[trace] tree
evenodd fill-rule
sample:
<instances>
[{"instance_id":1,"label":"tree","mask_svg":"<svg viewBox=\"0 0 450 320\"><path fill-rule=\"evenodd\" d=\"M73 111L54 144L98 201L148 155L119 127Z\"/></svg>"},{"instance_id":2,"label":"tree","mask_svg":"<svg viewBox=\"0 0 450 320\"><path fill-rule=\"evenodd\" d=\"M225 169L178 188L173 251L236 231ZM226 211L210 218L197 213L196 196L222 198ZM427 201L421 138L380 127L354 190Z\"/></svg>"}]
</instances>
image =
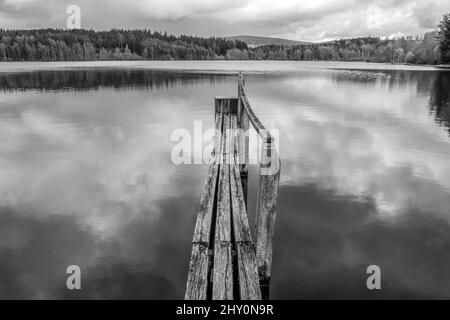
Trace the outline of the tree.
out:
<instances>
[{"instance_id":1,"label":"tree","mask_svg":"<svg viewBox=\"0 0 450 320\"><path fill-rule=\"evenodd\" d=\"M119 48L117 46L114 51L113 58L116 60L122 60L122 54Z\"/></svg>"},{"instance_id":2,"label":"tree","mask_svg":"<svg viewBox=\"0 0 450 320\"><path fill-rule=\"evenodd\" d=\"M433 64L437 63L438 57L436 54L437 53L436 48L439 44L436 40L436 33L431 32L425 34L423 40L418 42L414 48L413 52L416 57L416 63L421 64Z\"/></svg>"},{"instance_id":3,"label":"tree","mask_svg":"<svg viewBox=\"0 0 450 320\"><path fill-rule=\"evenodd\" d=\"M249 48L244 42L215 37L205 38L184 35L178 36L147 30L111 30L107 31L39 29L33 30L8 30L0 29L0 60L7 61L27 61L38 60L42 61L85 60L109 60L113 59L122 60L142 59L155 60L194 60L231 59L248 60L336 60L389 62L400 63L404 61L408 63L433 64L440 62L450 63L449 32L449 26L450 14L447 14L440 26L441 31L427 34L423 37L406 37L393 40L380 39L379 37L363 37L351 39L344 39L321 43L300 44L294 46L268 45Z\"/></svg>"},{"instance_id":4,"label":"tree","mask_svg":"<svg viewBox=\"0 0 450 320\"><path fill-rule=\"evenodd\" d=\"M304 60L308 61L312 60L312 52L308 47L304 52Z\"/></svg>"},{"instance_id":5,"label":"tree","mask_svg":"<svg viewBox=\"0 0 450 320\"><path fill-rule=\"evenodd\" d=\"M240 50L236 48L235 49L231 49L227 50L226 55L226 59L229 60L248 60L248 54L247 50Z\"/></svg>"},{"instance_id":6,"label":"tree","mask_svg":"<svg viewBox=\"0 0 450 320\"><path fill-rule=\"evenodd\" d=\"M443 19L438 26L439 30L438 35L437 37L439 42L440 48L440 58L442 63L446 64L450 63L450 13L448 13L443 16Z\"/></svg>"},{"instance_id":7,"label":"tree","mask_svg":"<svg viewBox=\"0 0 450 320\"><path fill-rule=\"evenodd\" d=\"M6 59L6 45L4 43L0 43L0 61L5 61Z\"/></svg>"},{"instance_id":8,"label":"tree","mask_svg":"<svg viewBox=\"0 0 450 320\"><path fill-rule=\"evenodd\" d=\"M105 48L101 48L100 52L99 53L99 60L110 60L111 58L111 53L107 50Z\"/></svg>"},{"instance_id":9,"label":"tree","mask_svg":"<svg viewBox=\"0 0 450 320\"><path fill-rule=\"evenodd\" d=\"M127 60L131 60L132 58L132 54L129 48L128 49L128 45L126 45L126 46L123 53L123 58Z\"/></svg>"},{"instance_id":10,"label":"tree","mask_svg":"<svg viewBox=\"0 0 450 320\"><path fill-rule=\"evenodd\" d=\"M405 58L405 62L410 64L415 63L415 56L413 52L409 51L406 55Z\"/></svg>"},{"instance_id":11,"label":"tree","mask_svg":"<svg viewBox=\"0 0 450 320\"><path fill-rule=\"evenodd\" d=\"M404 59L405 53L404 55L404 50L401 48L399 48L395 50L394 54L394 58L393 62L396 63L402 63Z\"/></svg>"}]
</instances>

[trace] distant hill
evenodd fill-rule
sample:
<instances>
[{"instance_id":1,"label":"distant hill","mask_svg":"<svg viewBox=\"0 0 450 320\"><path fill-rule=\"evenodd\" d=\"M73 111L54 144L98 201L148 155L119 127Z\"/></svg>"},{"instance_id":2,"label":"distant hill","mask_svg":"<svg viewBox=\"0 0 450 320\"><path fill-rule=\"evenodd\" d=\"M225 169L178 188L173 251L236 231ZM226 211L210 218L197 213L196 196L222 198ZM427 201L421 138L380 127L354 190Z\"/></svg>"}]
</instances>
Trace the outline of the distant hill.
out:
<instances>
[{"instance_id":1,"label":"distant hill","mask_svg":"<svg viewBox=\"0 0 450 320\"><path fill-rule=\"evenodd\" d=\"M276 45L291 46L303 44L309 44L306 42L298 41L279 38L265 37L254 36L244 35L238 35L240 36L236 36L226 37L226 39L233 40L238 40L244 42L250 47L255 47L267 45Z\"/></svg>"}]
</instances>

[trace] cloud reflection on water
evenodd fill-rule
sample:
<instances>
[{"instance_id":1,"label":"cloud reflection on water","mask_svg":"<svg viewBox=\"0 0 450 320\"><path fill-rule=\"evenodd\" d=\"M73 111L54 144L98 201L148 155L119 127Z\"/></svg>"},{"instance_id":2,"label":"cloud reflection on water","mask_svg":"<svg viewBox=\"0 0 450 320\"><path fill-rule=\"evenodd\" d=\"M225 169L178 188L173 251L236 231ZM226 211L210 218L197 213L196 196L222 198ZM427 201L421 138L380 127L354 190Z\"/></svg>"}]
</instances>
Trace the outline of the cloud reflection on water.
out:
<instances>
[{"instance_id":1,"label":"cloud reflection on water","mask_svg":"<svg viewBox=\"0 0 450 320\"><path fill-rule=\"evenodd\" d=\"M389 78L377 79L368 84L341 78L327 77L319 73L312 73L306 76L259 81L255 79L249 80L248 94L257 98L254 103L270 127L281 128L281 156L283 160L282 181L286 184L320 183L324 188L332 188L339 194L360 197L368 196L374 199L380 212L395 215L412 206L429 209L450 220L448 209L450 202L448 195L450 188L450 171L447 166L450 156L450 142L447 132L435 124L434 120L426 106L430 98L418 92L418 77L427 77L420 73L404 82L399 81L396 74Z\"/></svg>"},{"instance_id":2,"label":"cloud reflection on water","mask_svg":"<svg viewBox=\"0 0 450 320\"><path fill-rule=\"evenodd\" d=\"M235 77L139 71L102 71L75 71L52 78L51 74L17 74L1 81L11 87L0 95L0 135L3 141L0 148L0 298L181 298L183 294L193 226L206 168L202 166L175 166L170 162L171 132L178 128L192 129L194 120L205 121L204 129L213 126L212 96L235 94ZM274 298L319 297L375 297L365 290L365 265L374 263L382 266L385 288L380 297L449 297L447 276L441 270L448 269L450 188L450 141L444 118L446 108L444 88L436 88L436 81L447 81L448 74L417 72L383 72L367 74L357 71L309 71L293 75L254 75L247 78L247 92L256 111L268 127L281 129L282 181L277 229L272 293ZM65 267L78 263L83 269L83 290L79 294L65 290ZM90 79L94 91L89 86L78 92L83 79Z\"/></svg>"}]
</instances>

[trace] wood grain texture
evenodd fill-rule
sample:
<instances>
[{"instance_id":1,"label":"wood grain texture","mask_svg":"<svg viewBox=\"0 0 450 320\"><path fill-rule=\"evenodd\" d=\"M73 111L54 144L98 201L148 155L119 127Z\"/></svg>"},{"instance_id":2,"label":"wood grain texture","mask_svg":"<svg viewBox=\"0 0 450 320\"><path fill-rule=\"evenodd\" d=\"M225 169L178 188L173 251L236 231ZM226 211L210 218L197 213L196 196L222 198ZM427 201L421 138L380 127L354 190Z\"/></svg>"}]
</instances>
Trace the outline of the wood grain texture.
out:
<instances>
[{"instance_id":1,"label":"wood grain texture","mask_svg":"<svg viewBox=\"0 0 450 320\"><path fill-rule=\"evenodd\" d=\"M206 300L207 296L208 278L208 271L209 263L208 250L206 246L202 244L193 244L192 249L188 275L187 286L185 296L185 300Z\"/></svg>"},{"instance_id":2,"label":"wood grain texture","mask_svg":"<svg viewBox=\"0 0 450 320\"><path fill-rule=\"evenodd\" d=\"M231 223L230 196L230 165L220 165L218 197L215 236L215 241L230 242L231 240L231 236L230 227Z\"/></svg>"},{"instance_id":3,"label":"wood grain texture","mask_svg":"<svg viewBox=\"0 0 450 320\"><path fill-rule=\"evenodd\" d=\"M214 204L214 198L216 191L217 180L218 176L219 166L215 164L209 165L208 174L204 186L197 215L196 225L194 231L193 239L192 243L203 243L204 245L209 246L211 228L211 224Z\"/></svg>"},{"instance_id":4,"label":"wood grain texture","mask_svg":"<svg viewBox=\"0 0 450 320\"><path fill-rule=\"evenodd\" d=\"M217 197L216 223L215 230L214 260L213 275L213 289L212 296L213 300L228 300L233 299L233 273L231 239L231 215L230 182L230 165L225 163L220 165L219 180L219 187ZM224 114L224 121L222 143L222 152L226 160L230 157L231 150L229 146L230 142L230 137L225 133L231 128L230 115Z\"/></svg>"},{"instance_id":5,"label":"wood grain texture","mask_svg":"<svg viewBox=\"0 0 450 320\"><path fill-rule=\"evenodd\" d=\"M234 236L236 244L238 270L239 280L238 278L240 296L241 300L260 300L261 296L255 250L252 242L251 241L251 237L245 203L240 176L239 167L236 165L232 167L231 179L230 183L232 203L232 213L234 229Z\"/></svg>"},{"instance_id":6,"label":"wood grain texture","mask_svg":"<svg viewBox=\"0 0 450 320\"><path fill-rule=\"evenodd\" d=\"M250 243L238 243L236 244L238 259L239 284L240 300L261 300L261 293L259 280L255 253L253 245Z\"/></svg>"},{"instance_id":7,"label":"wood grain texture","mask_svg":"<svg viewBox=\"0 0 450 320\"><path fill-rule=\"evenodd\" d=\"M260 175L260 179L257 204L256 229L256 252L259 276L262 283L270 281L273 250L273 238L275 230L275 222L277 211L278 192L280 175L280 169L274 175Z\"/></svg>"},{"instance_id":8,"label":"wood grain texture","mask_svg":"<svg viewBox=\"0 0 450 320\"><path fill-rule=\"evenodd\" d=\"M214 209L214 202L216 193L219 170L218 160L221 156L222 143L221 142L221 134L215 136L215 146L212 163L209 167L207 176L204 185L197 216L196 224L193 237L193 243L190 262L185 297L186 300L204 300L207 296L208 278L210 259L208 252L214 245L210 243L212 226L212 221ZM216 114L216 130L222 132L223 120L223 114Z\"/></svg>"},{"instance_id":9,"label":"wood grain texture","mask_svg":"<svg viewBox=\"0 0 450 320\"><path fill-rule=\"evenodd\" d=\"M241 174L238 160L235 164L230 166L230 187L232 207L232 219L235 245L235 249L237 254L237 259L238 279L235 279L235 284L238 283L239 287L240 300L260 300L261 296L255 250L252 243L251 235L248 220L246 206L241 179ZM239 160L238 147L238 141L239 137L233 135L234 141L234 149L235 157ZM237 117L231 116L231 129L235 131L238 128Z\"/></svg>"},{"instance_id":10,"label":"wood grain texture","mask_svg":"<svg viewBox=\"0 0 450 320\"><path fill-rule=\"evenodd\" d=\"M222 141L222 152L225 162L220 165L218 194L217 207L216 230L215 241L231 241L230 228L230 217L231 213L230 198L230 169L228 164L230 160L228 159L231 157L230 138L226 133L230 130L231 126L230 115L224 115L224 121Z\"/></svg>"},{"instance_id":11,"label":"wood grain texture","mask_svg":"<svg viewBox=\"0 0 450 320\"><path fill-rule=\"evenodd\" d=\"M233 300L233 274L232 253L231 242L224 242L216 241L214 248L214 258L213 279L213 283L212 300Z\"/></svg>"},{"instance_id":12,"label":"wood grain texture","mask_svg":"<svg viewBox=\"0 0 450 320\"><path fill-rule=\"evenodd\" d=\"M234 237L236 242L252 242L251 235L247 215L246 207L240 178L240 174L238 166L234 165L231 169L232 171L230 177L230 185L232 204L233 221L234 229Z\"/></svg>"},{"instance_id":13,"label":"wood grain texture","mask_svg":"<svg viewBox=\"0 0 450 320\"><path fill-rule=\"evenodd\" d=\"M214 202L214 198L217 183L219 166L213 163L209 168L208 176L205 182L204 189L202 194L200 207L198 211L196 225L193 238L193 243L186 290L185 299L190 300L206 299L208 280L208 273L209 259L208 250L211 246L210 241L210 237L212 222L212 218Z\"/></svg>"}]
</instances>

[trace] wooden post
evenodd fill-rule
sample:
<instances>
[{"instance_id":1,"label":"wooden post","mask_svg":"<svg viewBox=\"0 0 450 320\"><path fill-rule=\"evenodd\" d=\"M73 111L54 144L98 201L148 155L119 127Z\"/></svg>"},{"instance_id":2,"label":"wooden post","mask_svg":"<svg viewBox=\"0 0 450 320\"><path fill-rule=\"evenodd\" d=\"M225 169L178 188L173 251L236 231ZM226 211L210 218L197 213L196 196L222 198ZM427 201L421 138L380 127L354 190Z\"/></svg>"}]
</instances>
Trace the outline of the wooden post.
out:
<instances>
[{"instance_id":1,"label":"wooden post","mask_svg":"<svg viewBox=\"0 0 450 320\"><path fill-rule=\"evenodd\" d=\"M244 85L244 78L242 73L239 73L238 80L238 126L240 130L240 134L238 138L239 150L238 150L240 162L239 164L241 181L245 202L246 208L248 208L248 202L247 198L248 190L248 179L249 157L249 118L247 113L243 105L242 98L242 92Z\"/></svg>"},{"instance_id":2,"label":"wooden post","mask_svg":"<svg viewBox=\"0 0 450 320\"><path fill-rule=\"evenodd\" d=\"M280 161L278 155L278 150L272 149L272 142L270 136L263 138L263 146L261 151L260 168L260 179L257 204L256 229L256 251L258 270L262 295L264 300L269 298L269 285L271 273L272 256L273 248L273 239L275 228L275 222L277 210L277 202L280 174Z\"/></svg>"}]
</instances>

